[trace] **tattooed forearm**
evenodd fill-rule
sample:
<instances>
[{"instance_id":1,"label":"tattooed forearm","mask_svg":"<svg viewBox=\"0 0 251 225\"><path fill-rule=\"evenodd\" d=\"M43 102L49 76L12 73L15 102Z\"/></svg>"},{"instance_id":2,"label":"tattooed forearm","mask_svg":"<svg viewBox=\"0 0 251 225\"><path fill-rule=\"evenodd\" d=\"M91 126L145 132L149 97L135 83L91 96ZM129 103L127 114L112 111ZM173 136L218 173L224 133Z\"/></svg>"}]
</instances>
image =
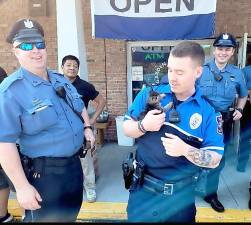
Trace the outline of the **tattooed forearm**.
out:
<instances>
[{"instance_id":1,"label":"tattooed forearm","mask_svg":"<svg viewBox=\"0 0 251 225\"><path fill-rule=\"evenodd\" d=\"M210 168L214 168L218 166L220 160L219 156L215 155L215 152L204 150L202 150L192 147L190 149L189 147L187 154L186 153L186 158L193 163L199 166L204 167Z\"/></svg>"}]
</instances>

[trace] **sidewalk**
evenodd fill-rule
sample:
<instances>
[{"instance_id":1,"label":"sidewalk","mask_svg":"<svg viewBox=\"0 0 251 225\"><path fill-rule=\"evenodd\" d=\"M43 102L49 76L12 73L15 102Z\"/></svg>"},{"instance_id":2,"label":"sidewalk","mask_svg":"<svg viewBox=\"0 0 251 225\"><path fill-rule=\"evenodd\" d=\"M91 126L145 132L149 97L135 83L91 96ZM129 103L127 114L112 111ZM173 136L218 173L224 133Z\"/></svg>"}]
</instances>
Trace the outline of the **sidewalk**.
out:
<instances>
[{"instance_id":1,"label":"sidewalk","mask_svg":"<svg viewBox=\"0 0 251 225\"><path fill-rule=\"evenodd\" d=\"M124 187L121 165L123 160L130 151L135 151L136 147L135 145L131 147L120 146L116 143L107 143L97 150L98 164L97 193L97 202L93 203L85 203L86 199L84 195L84 200L78 219L81 221L85 221L95 222L99 221L104 222L111 220L122 221L126 219L126 208L128 197L128 192ZM220 178L220 184L218 194L220 200L227 210L223 213L218 213L211 209L208 203L199 197L196 198L197 211L197 216L196 221L201 222L251 222L251 212L248 208L248 204L249 194L248 189L251 176L251 165L250 161L245 173L240 173L235 170L235 159L227 161ZM15 196L12 192L10 204L13 209L18 207L15 200ZM18 214L21 214L19 209Z\"/></svg>"},{"instance_id":2,"label":"sidewalk","mask_svg":"<svg viewBox=\"0 0 251 225\"><path fill-rule=\"evenodd\" d=\"M97 155L98 159L99 171L99 176L97 180L97 201L123 202L127 202L128 196L128 191L124 187L124 182L123 184L121 165L123 160L127 155L129 151L135 151L136 147L135 145L131 147L120 146L116 143L106 143L102 148L98 149ZM224 168L221 174L220 180L220 184L218 193L220 199L226 208L237 209L248 209L248 204L249 194L248 189L251 178L251 165L250 160L245 173L237 172L235 168L236 164L234 157L232 160L227 160ZM210 206L204 201L199 196L196 201L197 206L202 207L206 207Z\"/></svg>"}]
</instances>

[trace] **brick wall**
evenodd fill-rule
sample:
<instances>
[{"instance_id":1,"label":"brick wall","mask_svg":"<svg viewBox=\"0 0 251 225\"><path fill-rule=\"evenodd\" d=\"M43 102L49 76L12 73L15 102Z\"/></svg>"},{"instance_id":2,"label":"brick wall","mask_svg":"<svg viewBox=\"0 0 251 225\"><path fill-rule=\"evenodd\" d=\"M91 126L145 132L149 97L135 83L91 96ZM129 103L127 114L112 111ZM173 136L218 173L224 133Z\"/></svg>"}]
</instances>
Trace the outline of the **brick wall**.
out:
<instances>
[{"instance_id":1,"label":"brick wall","mask_svg":"<svg viewBox=\"0 0 251 225\"><path fill-rule=\"evenodd\" d=\"M217 3L216 24L216 34L227 31L228 32L232 33L237 37L242 37L244 32L248 32L250 37L251 35L251 1L249 0L218 0Z\"/></svg>"},{"instance_id":2,"label":"brick wall","mask_svg":"<svg viewBox=\"0 0 251 225\"><path fill-rule=\"evenodd\" d=\"M127 86L126 78L127 80L126 61L126 42L124 41L101 39L92 39L91 32L91 23L90 0L82 0L83 15L84 19L85 35L88 69L88 75L89 81L95 85L96 89L100 91L102 95L106 98L107 102L107 108L109 112L109 124L108 128L106 132L106 140L116 140L116 130L115 117L119 115L123 115L127 108Z\"/></svg>"},{"instance_id":3,"label":"brick wall","mask_svg":"<svg viewBox=\"0 0 251 225\"><path fill-rule=\"evenodd\" d=\"M109 122L110 122L106 135L106 140L116 140L117 136L116 137L115 117L124 113L127 108L127 90L126 49L126 42L116 40L92 39L91 34L91 23L90 0L82 0L82 6L85 31L85 37L87 54L88 72L89 79L107 100L107 108L110 114ZM245 32L251 33L251 0L217 0L216 28L216 34L225 31L230 32L239 37ZM10 73L18 67L18 62L11 52L11 46L5 42L5 38L10 25L14 23L18 19L24 17L29 16L28 6L29 0L0 0L0 65ZM48 49L48 65L50 68L57 69L57 56L56 33L56 0L47 0L47 16L33 17L43 25L45 32Z\"/></svg>"},{"instance_id":4,"label":"brick wall","mask_svg":"<svg viewBox=\"0 0 251 225\"><path fill-rule=\"evenodd\" d=\"M0 64L9 74L19 67L17 60L11 50L11 45L5 42L6 36L10 28L16 20L23 18L30 17L29 14L29 8L28 6L29 0L0 0L0 31L1 29L0 36ZM53 68L53 69L57 68L57 56L56 33L56 19L55 0L47 1L47 8L48 8L47 12L47 16L32 17L42 24L45 32L47 46L48 56L48 67Z\"/></svg>"}]
</instances>

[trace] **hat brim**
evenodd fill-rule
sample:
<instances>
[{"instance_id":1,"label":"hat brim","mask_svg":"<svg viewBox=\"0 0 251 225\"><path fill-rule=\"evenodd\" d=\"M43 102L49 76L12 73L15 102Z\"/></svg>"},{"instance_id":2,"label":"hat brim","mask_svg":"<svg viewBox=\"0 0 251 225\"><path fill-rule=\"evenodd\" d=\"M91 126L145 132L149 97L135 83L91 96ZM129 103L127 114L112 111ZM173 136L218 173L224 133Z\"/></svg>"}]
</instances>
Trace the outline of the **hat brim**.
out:
<instances>
[{"instance_id":1,"label":"hat brim","mask_svg":"<svg viewBox=\"0 0 251 225\"><path fill-rule=\"evenodd\" d=\"M21 30L13 39L13 43L14 41L25 42L32 42L32 43L36 42L40 42L44 41L44 39L42 35L35 29L31 30L26 30L25 29Z\"/></svg>"},{"instance_id":2,"label":"hat brim","mask_svg":"<svg viewBox=\"0 0 251 225\"><path fill-rule=\"evenodd\" d=\"M235 45L231 42L233 41L227 40L219 40L218 42L213 45L216 47L235 47Z\"/></svg>"},{"instance_id":3,"label":"hat brim","mask_svg":"<svg viewBox=\"0 0 251 225\"><path fill-rule=\"evenodd\" d=\"M19 38L13 41L24 42L34 43L39 42L44 42L44 39L41 37L22 37L24 38Z\"/></svg>"}]
</instances>

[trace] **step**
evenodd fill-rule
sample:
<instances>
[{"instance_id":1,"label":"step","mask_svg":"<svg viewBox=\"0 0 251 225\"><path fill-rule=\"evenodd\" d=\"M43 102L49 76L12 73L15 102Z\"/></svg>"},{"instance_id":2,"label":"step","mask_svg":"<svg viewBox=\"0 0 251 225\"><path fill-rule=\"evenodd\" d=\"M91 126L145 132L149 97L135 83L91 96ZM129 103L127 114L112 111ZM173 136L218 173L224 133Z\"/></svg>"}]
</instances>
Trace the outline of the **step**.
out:
<instances>
[{"instance_id":1,"label":"step","mask_svg":"<svg viewBox=\"0 0 251 225\"><path fill-rule=\"evenodd\" d=\"M122 222L126 220L126 207L127 203L103 202L99 202L91 203L83 202L80 212L77 219L78 222L112 222L110 221L118 222ZM202 207L197 207L197 211L196 222L251 222L251 210L230 209L226 209L224 213L219 213L210 208ZM19 220L21 220L21 216L23 215L23 210L19 206L18 202L14 199L9 199L8 210L13 216Z\"/></svg>"}]
</instances>

